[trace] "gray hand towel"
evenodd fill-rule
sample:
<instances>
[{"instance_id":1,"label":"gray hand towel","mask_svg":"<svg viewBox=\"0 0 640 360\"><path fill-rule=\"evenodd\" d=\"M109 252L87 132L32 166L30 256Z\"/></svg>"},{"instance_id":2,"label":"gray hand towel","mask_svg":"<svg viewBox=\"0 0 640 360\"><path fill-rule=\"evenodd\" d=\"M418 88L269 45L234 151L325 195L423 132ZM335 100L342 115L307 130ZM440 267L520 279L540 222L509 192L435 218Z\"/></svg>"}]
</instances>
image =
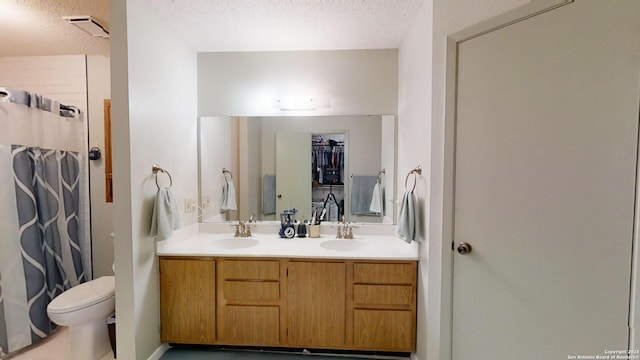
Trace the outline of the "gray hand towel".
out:
<instances>
[{"instance_id":1,"label":"gray hand towel","mask_svg":"<svg viewBox=\"0 0 640 360\"><path fill-rule=\"evenodd\" d=\"M236 194L234 185L232 181L226 181L223 185L222 191L221 202L220 208L222 213L232 210L237 210L236 198Z\"/></svg>"},{"instance_id":2,"label":"gray hand towel","mask_svg":"<svg viewBox=\"0 0 640 360\"><path fill-rule=\"evenodd\" d=\"M262 191L263 199L263 214L266 215L271 214L275 214L276 210L276 175L264 175L263 180L263 193Z\"/></svg>"},{"instance_id":3,"label":"gray hand towel","mask_svg":"<svg viewBox=\"0 0 640 360\"><path fill-rule=\"evenodd\" d=\"M416 231L414 197L412 191L406 191L402 199L398 222L396 231L396 235L407 243L411 243L411 241L415 240L415 235Z\"/></svg>"},{"instance_id":4,"label":"gray hand towel","mask_svg":"<svg viewBox=\"0 0 640 360\"><path fill-rule=\"evenodd\" d=\"M163 240L168 238L172 235L174 230L179 228L179 214L176 202L169 188L158 189L156 197L152 216L151 227L149 233L150 236L156 236L156 240Z\"/></svg>"},{"instance_id":5,"label":"gray hand towel","mask_svg":"<svg viewBox=\"0 0 640 360\"><path fill-rule=\"evenodd\" d=\"M373 215L377 216L380 214L370 211L370 206L373 194L374 188L377 183L377 176L358 176L354 175L352 178L351 195L351 200L350 211L352 215Z\"/></svg>"}]
</instances>

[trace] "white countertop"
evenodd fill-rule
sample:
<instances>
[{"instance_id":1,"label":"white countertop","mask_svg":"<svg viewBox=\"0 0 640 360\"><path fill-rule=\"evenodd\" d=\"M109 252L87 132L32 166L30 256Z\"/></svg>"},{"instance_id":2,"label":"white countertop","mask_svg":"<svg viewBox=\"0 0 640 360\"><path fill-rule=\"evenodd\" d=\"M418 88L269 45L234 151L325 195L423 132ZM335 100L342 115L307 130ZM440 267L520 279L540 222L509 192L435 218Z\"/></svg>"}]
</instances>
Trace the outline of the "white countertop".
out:
<instances>
[{"instance_id":1,"label":"white countertop","mask_svg":"<svg viewBox=\"0 0 640 360\"><path fill-rule=\"evenodd\" d=\"M290 258L343 259L398 260L418 260L418 245L415 241L409 244L394 236L386 235L355 235L355 239L335 239L335 236L324 234L319 238L301 238L283 239L276 234L256 233L250 238L234 238L232 233L220 233L192 232L185 236L174 236L166 240L157 242L157 256L210 256L233 257L267 257Z\"/></svg>"}]
</instances>

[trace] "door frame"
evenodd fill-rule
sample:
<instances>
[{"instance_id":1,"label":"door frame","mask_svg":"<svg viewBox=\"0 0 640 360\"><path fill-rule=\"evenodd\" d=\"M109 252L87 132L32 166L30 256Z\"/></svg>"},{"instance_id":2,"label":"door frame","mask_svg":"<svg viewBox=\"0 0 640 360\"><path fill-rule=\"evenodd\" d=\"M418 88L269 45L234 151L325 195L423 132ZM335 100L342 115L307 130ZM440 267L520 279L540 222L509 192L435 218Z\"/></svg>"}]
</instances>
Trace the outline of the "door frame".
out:
<instances>
[{"instance_id":1,"label":"door frame","mask_svg":"<svg viewBox=\"0 0 640 360\"><path fill-rule=\"evenodd\" d=\"M440 348L438 360L452 360L453 272L454 212L455 190L455 165L457 106L458 78L458 61L459 47L464 42L569 4L575 0L533 0L532 2L447 36L445 98L443 191L442 214L442 243L434 245L434 257L440 257L440 261L429 261L438 268L430 269L429 282L436 285L429 289L431 301L438 304L428 305L429 309L439 311L439 336L432 336L427 338L427 348ZM637 249L636 242L638 227L634 225L632 276L632 284L640 283L635 275L636 271L635 265L637 256ZM633 313L635 299L634 288L632 288L631 297L631 313ZM636 210L635 219L636 224L640 223ZM638 199L636 208L640 206ZM634 340L630 339L630 347ZM633 323L640 324L640 320ZM639 187L637 182L636 191Z\"/></svg>"}]
</instances>

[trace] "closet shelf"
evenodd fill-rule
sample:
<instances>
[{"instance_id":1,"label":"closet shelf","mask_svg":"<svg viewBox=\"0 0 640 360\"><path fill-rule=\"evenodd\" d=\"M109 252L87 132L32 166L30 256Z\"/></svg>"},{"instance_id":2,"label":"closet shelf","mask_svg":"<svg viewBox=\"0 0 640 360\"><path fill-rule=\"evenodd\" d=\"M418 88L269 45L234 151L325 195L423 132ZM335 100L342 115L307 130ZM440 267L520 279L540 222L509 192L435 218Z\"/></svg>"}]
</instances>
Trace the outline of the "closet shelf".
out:
<instances>
[{"instance_id":1,"label":"closet shelf","mask_svg":"<svg viewBox=\"0 0 640 360\"><path fill-rule=\"evenodd\" d=\"M330 187L343 186L344 186L344 183L338 183L334 184L325 184L313 185L313 188L316 189L322 189L324 188L329 189Z\"/></svg>"}]
</instances>

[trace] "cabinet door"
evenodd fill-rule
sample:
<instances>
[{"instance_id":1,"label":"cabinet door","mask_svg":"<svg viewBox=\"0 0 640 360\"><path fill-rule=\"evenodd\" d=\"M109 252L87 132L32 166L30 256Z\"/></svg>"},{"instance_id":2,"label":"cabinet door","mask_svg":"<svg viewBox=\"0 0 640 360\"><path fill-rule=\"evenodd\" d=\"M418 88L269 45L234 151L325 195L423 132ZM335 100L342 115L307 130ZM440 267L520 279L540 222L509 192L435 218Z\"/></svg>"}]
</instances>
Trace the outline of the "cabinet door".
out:
<instances>
[{"instance_id":1,"label":"cabinet door","mask_svg":"<svg viewBox=\"0 0 640 360\"><path fill-rule=\"evenodd\" d=\"M356 309L354 312L354 344L357 348L373 350L400 351L413 351L414 347L414 326L415 320L412 311L394 310L374 310Z\"/></svg>"},{"instance_id":2,"label":"cabinet door","mask_svg":"<svg viewBox=\"0 0 640 360\"><path fill-rule=\"evenodd\" d=\"M287 284L288 288L287 299L288 338L290 346L325 347L341 347L345 345L345 301L346 279L345 264L341 262L326 263L320 262L303 262L291 261L288 265L288 273Z\"/></svg>"},{"instance_id":3,"label":"cabinet door","mask_svg":"<svg viewBox=\"0 0 640 360\"><path fill-rule=\"evenodd\" d=\"M279 322L280 314L278 306L259 306L237 305L227 305L220 311L224 313L223 321L220 321L219 328L221 340L224 344L239 345L262 346L275 346L279 345Z\"/></svg>"},{"instance_id":4,"label":"cabinet door","mask_svg":"<svg viewBox=\"0 0 640 360\"><path fill-rule=\"evenodd\" d=\"M185 343L198 343L202 344L213 343L215 339L215 261L210 260L178 259L160 258L160 296L161 318L161 338L162 342Z\"/></svg>"}]
</instances>

